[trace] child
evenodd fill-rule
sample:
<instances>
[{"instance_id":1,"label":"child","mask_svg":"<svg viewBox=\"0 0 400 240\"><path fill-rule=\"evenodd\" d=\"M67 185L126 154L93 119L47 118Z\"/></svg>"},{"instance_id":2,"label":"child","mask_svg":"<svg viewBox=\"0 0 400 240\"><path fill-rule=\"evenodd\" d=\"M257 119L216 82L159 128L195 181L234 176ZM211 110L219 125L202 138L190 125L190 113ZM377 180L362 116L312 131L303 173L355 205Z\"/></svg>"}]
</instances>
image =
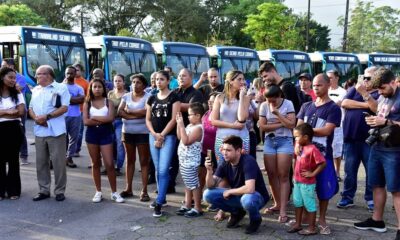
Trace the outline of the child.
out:
<instances>
[{"instance_id":1,"label":"child","mask_svg":"<svg viewBox=\"0 0 400 240\"><path fill-rule=\"evenodd\" d=\"M308 123L302 123L294 129L294 135L296 142L296 155L294 175L293 202L296 209L295 210L296 221L287 232L292 233L297 232L302 235L313 235L317 234L316 223L316 199L315 195L316 177L324 168L326 164L325 160L322 154L312 142L313 134L313 129ZM307 221L309 224L308 228L303 230L301 226L303 207L308 213L308 217Z\"/></svg>"},{"instance_id":2,"label":"child","mask_svg":"<svg viewBox=\"0 0 400 240\"><path fill-rule=\"evenodd\" d=\"M203 129L201 121L202 116L204 113L204 109L201 103L191 103L188 110L189 125L185 128L181 114L179 112L176 117L177 127L177 136L180 141L178 149L178 154L181 174L185 185L185 206L183 206L177 211L177 215L183 215L188 218L201 216L203 213L201 207L201 193L198 175L198 169L200 164L203 136ZM192 196L194 200L194 208L191 208Z\"/></svg>"}]
</instances>

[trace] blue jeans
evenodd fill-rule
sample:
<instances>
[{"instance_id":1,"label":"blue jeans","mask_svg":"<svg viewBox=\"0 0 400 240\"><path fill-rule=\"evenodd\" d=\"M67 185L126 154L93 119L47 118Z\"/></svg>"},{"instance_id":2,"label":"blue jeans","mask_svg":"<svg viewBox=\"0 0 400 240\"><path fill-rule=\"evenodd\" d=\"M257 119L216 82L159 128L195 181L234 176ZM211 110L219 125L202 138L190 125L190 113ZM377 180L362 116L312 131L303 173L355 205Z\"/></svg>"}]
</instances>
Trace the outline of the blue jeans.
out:
<instances>
[{"instance_id":1,"label":"blue jeans","mask_svg":"<svg viewBox=\"0 0 400 240\"><path fill-rule=\"evenodd\" d=\"M81 120L79 133L78 138L77 146L76 151L76 153L79 153L81 150L82 143L84 134L82 133L84 133L84 129L85 127L83 121L83 115L81 112Z\"/></svg>"},{"instance_id":2,"label":"blue jeans","mask_svg":"<svg viewBox=\"0 0 400 240\"><path fill-rule=\"evenodd\" d=\"M348 199L353 200L357 189L357 176L359 167L361 162L363 163L366 174L366 183L364 197L365 201L370 201L373 199L372 194L372 189L368 182L368 174L367 169L368 165L368 161L370 154L370 146L363 141L346 140L344 143L344 148L343 150L345 162L344 169L345 175L344 180L344 184L343 188L342 197Z\"/></svg>"},{"instance_id":3,"label":"blue jeans","mask_svg":"<svg viewBox=\"0 0 400 240\"><path fill-rule=\"evenodd\" d=\"M158 194L156 201L159 204L163 204L166 200L166 194L169 182L169 171L170 165L174 150L176 142L176 135L167 135L164 140L164 144L162 148L157 148L154 146L155 138L149 133L149 140L151 156L154 163L156 175Z\"/></svg>"},{"instance_id":4,"label":"blue jeans","mask_svg":"<svg viewBox=\"0 0 400 240\"><path fill-rule=\"evenodd\" d=\"M123 144L121 140L122 134L122 124L123 126L122 119L120 118L116 118L113 123L114 129L114 134L115 138L114 143L115 149L114 147L115 151L116 149L114 157L116 164L117 168L120 169L123 167L125 158L125 150Z\"/></svg>"},{"instance_id":5,"label":"blue jeans","mask_svg":"<svg viewBox=\"0 0 400 240\"><path fill-rule=\"evenodd\" d=\"M20 149L20 157L23 158L27 158L28 156L28 148L26 134L26 125L27 113L25 113L24 116L21 117L22 131L23 135L22 142Z\"/></svg>"},{"instance_id":6,"label":"blue jeans","mask_svg":"<svg viewBox=\"0 0 400 240\"><path fill-rule=\"evenodd\" d=\"M67 147L67 158L71 157L76 153L79 134L80 129L81 117L82 116L72 117L67 116L65 119L66 125L66 133L68 146Z\"/></svg>"},{"instance_id":7,"label":"blue jeans","mask_svg":"<svg viewBox=\"0 0 400 240\"><path fill-rule=\"evenodd\" d=\"M211 189L206 189L203 195L204 200L206 201L214 207L218 208L226 212L234 213L238 213L241 208L245 209L249 214L250 220L256 220L261 218L260 209L263 208L266 203L260 193L256 192L249 194L245 194L241 196L230 196L228 200L223 197L223 192L228 189L222 188L213 188Z\"/></svg>"}]
</instances>

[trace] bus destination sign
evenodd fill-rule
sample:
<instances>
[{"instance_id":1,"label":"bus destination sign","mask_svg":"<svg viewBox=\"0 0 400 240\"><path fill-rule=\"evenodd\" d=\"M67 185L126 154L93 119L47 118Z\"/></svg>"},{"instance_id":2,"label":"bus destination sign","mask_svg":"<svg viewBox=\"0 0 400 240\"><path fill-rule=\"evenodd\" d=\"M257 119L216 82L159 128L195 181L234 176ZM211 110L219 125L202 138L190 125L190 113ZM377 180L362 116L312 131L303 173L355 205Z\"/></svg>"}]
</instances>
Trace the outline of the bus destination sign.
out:
<instances>
[{"instance_id":1,"label":"bus destination sign","mask_svg":"<svg viewBox=\"0 0 400 240\"><path fill-rule=\"evenodd\" d=\"M50 40L53 41L72 42L77 43L78 41L78 37L75 35L68 34L64 33L48 32L32 31L31 34L33 39Z\"/></svg>"},{"instance_id":2,"label":"bus destination sign","mask_svg":"<svg viewBox=\"0 0 400 240\"><path fill-rule=\"evenodd\" d=\"M374 62L387 63L400 63L400 56L398 57L394 56L392 57L388 57L384 56L386 57L373 57Z\"/></svg>"},{"instance_id":3,"label":"bus destination sign","mask_svg":"<svg viewBox=\"0 0 400 240\"><path fill-rule=\"evenodd\" d=\"M357 59L353 56L338 56L334 55L336 56L328 56L328 60L331 61L347 62L355 62L356 60Z\"/></svg>"},{"instance_id":4,"label":"bus destination sign","mask_svg":"<svg viewBox=\"0 0 400 240\"><path fill-rule=\"evenodd\" d=\"M228 50L224 50L223 53L224 56L229 57L244 57L253 58L255 53L254 52L244 51Z\"/></svg>"},{"instance_id":5,"label":"bus destination sign","mask_svg":"<svg viewBox=\"0 0 400 240\"><path fill-rule=\"evenodd\" d=\"M121 48L139 49L145 49L145 44L136 42L120 41L112 40L111 43L112 47Z\"/></svg>"}]
</instances>

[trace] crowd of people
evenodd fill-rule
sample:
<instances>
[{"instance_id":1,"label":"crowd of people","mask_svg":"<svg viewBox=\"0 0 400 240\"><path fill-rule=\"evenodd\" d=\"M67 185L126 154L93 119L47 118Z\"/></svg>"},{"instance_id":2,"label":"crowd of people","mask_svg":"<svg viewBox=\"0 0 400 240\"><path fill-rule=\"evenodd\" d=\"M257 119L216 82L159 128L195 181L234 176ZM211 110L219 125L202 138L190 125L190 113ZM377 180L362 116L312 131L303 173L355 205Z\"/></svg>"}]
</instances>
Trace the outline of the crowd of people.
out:
<instances>
[{"instance_id":1,"label":"crowd of people","mask_svg":"<svg viewBox=\"0 0 400 240\"><path fill-rule=\"evenodd\" d=\"M353 225L356 229L386 232L383 214L387 192L392 192L396 217L400 220L400 144L395 136L400 131L400 82L387 68L369 67L353 86L344 89L339 84L339 72L332 70L312 77L309 73L300 74L298 86L280 76L272 63L265 63L260 66L258 78L248 85L243 72L236 70L229 71L222 83L217 69L211 68L193 85L193 74L188 68L181 69L176 80L170 68L153 73L149 81L141 74L132 74L128 92L124 85L125 75L115 74L112 85L107 84L101 69L95 69L89 83L79 74L84 68L78 64L66 68L64 83L56 83L54 70L45 64L36 70L37 87L33 88L30 104L26 106L23 93L27 89L23 77L15 71L13 59L4 59L0 71L0 131L15 136L12 140L3 138L0 144L3 154L0 158L0 200L7 198L15 200L21 196L20 164L28 164L25 130L24 126L27 112L34 122L37 176L39 191L32 201L51 198L51 168L54 172L54 194L57 201L64 201L67 179L66 167L76 168L73 158L78 156L84 139L91 159L91 168L95 191L92 202L102 202L101 174L107 175L111 189L110 198L118 204L135 195L132 185L137 155L140 163L142 188L139 194L140 201L147 202L151 200L147 188L152 174L157 182L157 197L150 205L154 217L162 217L168 193L174 193L179 170L185 186L185 199L176 214L191 218L203 216L202 199L209 204L208 211L216 211L215 221L223 221L229 212L228 228L235 228L247 213L251 222L244 232L251 234L257 231L262 221L261 208L264 214L278 214L278 221L288 227L287 232L308 235L320 234L329 235L332 231L326 220L329 201L339 192L339 182L343 181L342 199L336 204L339 209L354 206L358 168L363 163L367 177L365 191L366 208L373 214L371 218ZM268 179L271 196L264 181L262 170L256 160L256 148L263 143L264 166ZM116 176L125 174L126 186L121 192L117 191ZM295 219L288 219L287 210L291 197L295 208ZM340 171L342 157L345 161L343 180ZM272 196L272 207L264 208ZM400 240L400 229L395 237Z\"/></svg>"}]
</instances>

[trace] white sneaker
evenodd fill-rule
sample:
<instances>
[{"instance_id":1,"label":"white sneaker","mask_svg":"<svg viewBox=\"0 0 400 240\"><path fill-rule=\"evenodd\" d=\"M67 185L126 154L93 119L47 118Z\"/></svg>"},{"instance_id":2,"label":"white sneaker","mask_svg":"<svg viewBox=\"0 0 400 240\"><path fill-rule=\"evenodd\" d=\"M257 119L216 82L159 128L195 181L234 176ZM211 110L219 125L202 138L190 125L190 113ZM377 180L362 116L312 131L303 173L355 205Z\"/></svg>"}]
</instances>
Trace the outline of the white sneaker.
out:
<instances>
[{"instance_id":1,"label":"white sneaker","mask_svg":"<svg viewBox=\"0 0 400 240\"><path fill-rule=\"evenodd\" d=\"M27 158L20 158L20 165L26 165L31 164L29 163Z\"/></svg>"},{"instance_id":2,"label":"white sneaker","mask_svg":"<svg viewBox=\"0 0 400 240\"><path fill-rule=\"evenodd\" d=\"M111 200L112 200L118 203L122 203L124 202L124 198L121 197L119 193L115 192L111 194Z\"/></svg>"},{"instance_id":3,"label":"white sneaker","mask_svg":"<svg viewBox=\"0 0 400 240\"><path fill-rule=\"evenodd\" d=\"M92 200L93 201L91 202L98 203L102 201L102 192L99 192L97 190Z\"/></svg>"}]
</instances>

